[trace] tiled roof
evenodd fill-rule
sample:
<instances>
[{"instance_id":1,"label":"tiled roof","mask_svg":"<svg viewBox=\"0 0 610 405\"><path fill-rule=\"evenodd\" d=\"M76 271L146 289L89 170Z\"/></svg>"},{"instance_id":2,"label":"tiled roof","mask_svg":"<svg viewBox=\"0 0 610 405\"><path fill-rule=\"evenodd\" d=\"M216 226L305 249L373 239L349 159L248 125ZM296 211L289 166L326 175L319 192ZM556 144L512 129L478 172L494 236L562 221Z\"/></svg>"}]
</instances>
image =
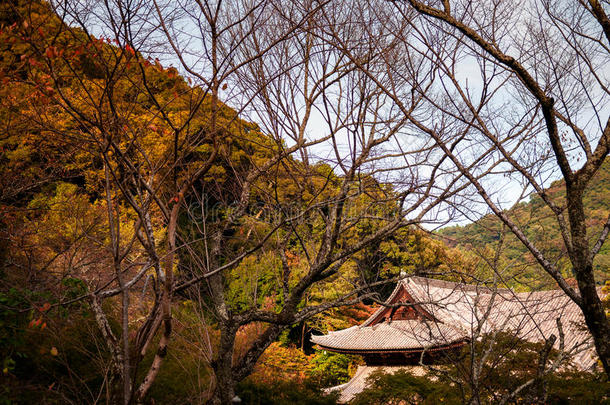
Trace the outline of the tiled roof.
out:
<instances>
[{"instance_id":1,"label":"tiled roof","mask_svg":"<svg viewBox=\"0 0 610 405\"><path fill-rule=\"evenodd\" d=\"M390 322L376 324L372 326L357 326L320 336L312 336L312 341L324 348L331 348L337 351L346 350L354 350L370 352L379 351L406 350L412 349L419 350L423 347L429 347L442 346L463 340L467 337L459 330L447 325L436 322L426 322L419 320L397 320Z\"/></svg>"},{"instance_id":2,"label":"tiled roof","mask_svg":"<svg viewBox=\"0 0 610 405\"><path fill-rule=\"evenodd\" d=\"M426 314L430 314L434 320L413 319L380 323L380 315L387 309L383 306L361 325L320 336L312 336L312 341L329 350L346 351L412 350L447 345L464 339L476 338L481 334L497 331L514 332L517 336L532 342L544 341L554 334L557 338L555 345L559 345L559 333L557 322L559 318L565 337L565 349L574 353L573 363L582 369L589 369L597 362L590 335L584 326L584 318L578 306L561 291L555 290L526 293L516 293L508 289L495 289L418 277L410 277L401 281L386 302L390 304L403 288Z\"/></svg>"}]
</instances>

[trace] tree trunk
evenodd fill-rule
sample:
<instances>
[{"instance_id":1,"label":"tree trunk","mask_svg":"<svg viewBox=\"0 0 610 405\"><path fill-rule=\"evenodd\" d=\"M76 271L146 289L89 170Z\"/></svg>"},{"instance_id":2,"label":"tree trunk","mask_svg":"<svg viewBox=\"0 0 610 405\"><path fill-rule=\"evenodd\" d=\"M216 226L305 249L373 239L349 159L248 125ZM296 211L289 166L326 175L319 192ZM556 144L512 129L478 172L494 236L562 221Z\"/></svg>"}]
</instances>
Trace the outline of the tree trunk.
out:
<instances>
[{"instance_id":1,"label":"tree trunk","mask_svg":"<svg viewBox=\"0 0 610 405\"><path fill-rule=\"evenodd\" d=\"M220 364L214 368L216 383L214 394L210 404L217 405L229 405L233 403L233 399L235 396L235 387L236 383L232 376L230 367L226 367L225 364Z\"/></svg>"},{"instance_id":2,"label":"tree trunk","mask_svg":"<svg viewBox=\"0 0 610 405\"><path fill-rule=\"evenodd\" d=\"M215 405L228 405L233 403L232 401L235 396L235 387L237 382L233 375L232 369L236 330L231 324L231 319L220 325L220 341L217 356L212 363L212 368L214 372L215 380L215 385L214 394L210 402Z\"/></svg>"},{"instance_id":3,"label":"tree trunk","mask_svg":"<svg viewBox=\"0 0 610 405\"><path fill-rule=\"evenodd\" d=\"M595 347L600 359L606 374L610 376L610 326L604 310L603 305L597 293L593 273L593 269L590 263L586 268L574 270L582 298L582 309L587 327L593 337Z\"/></svg>"},{"instance_id":4,"label":"tree trunk","mask_svg":"<svg viewBox=\"0 0 610 405\"><path fill-rule=\"evenodd\" d=\"M576 185L566 184L567 206L570 222L570 231L572 238L572 246L571 259L573 267L573 272L579 287L581 298L580 304L588 329L593 337L596 350L606 374L610 376L610 326L601 300L597 292L590 250L588 244L587 232L582 194L582 185Z\"/></svg>"}]
</instances>

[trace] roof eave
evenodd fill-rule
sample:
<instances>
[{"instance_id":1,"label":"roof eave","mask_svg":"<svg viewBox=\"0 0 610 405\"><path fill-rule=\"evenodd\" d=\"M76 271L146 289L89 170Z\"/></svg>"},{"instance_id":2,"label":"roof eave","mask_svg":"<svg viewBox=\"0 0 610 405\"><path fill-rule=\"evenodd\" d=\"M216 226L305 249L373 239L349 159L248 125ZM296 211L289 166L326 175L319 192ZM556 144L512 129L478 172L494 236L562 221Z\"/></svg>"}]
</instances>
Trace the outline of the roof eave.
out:
<instances>
[{"instance_id":1,"label":"roof eave","mask_svg":"<svg viewBox=\"0 0 610 405\"><path fill-rule=\"evenodd\" d=\"M464 346L468 342L468 338L445 345L429 347L424 347L404 349L405 348L389 349L352 349L331 347L318 344L321 349L338 353L347 354L354 354L358 355L369 354L386 354L390 353L403 354L413 354L425 352L436 352L445 350L449 350Z\"/></svg>"}]
</instances>

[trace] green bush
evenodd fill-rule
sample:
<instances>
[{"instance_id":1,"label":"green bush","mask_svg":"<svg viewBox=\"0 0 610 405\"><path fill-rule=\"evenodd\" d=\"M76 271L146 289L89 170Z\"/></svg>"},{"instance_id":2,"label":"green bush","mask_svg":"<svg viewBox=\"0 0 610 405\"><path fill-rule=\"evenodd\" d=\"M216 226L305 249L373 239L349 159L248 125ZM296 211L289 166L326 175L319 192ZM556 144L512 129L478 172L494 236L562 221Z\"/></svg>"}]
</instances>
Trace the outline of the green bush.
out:
<instances>
[{"instance_id":1,"label":"green bush","mask_svg":"<svg viewBox=\"0 0 610 405\"><path fill-rule=\"evenodd\" d=\"M446 404L456 404L462 402L459 392L456 388L444 382L434 381L427 377L417 377L404 370L400 370L393 374L386 374L382 372L373 373L368 379L370 386L355 397L350 403L352 405L368 405L415 404L428 404L432 405L441 403Z\"/></svg>"},{"instance_id":2,"label":"green bush","mask_svg":"<svg viewBox=\"0 0 610 405\"><path fill-rule=\"evenodd\" d=\"M237 386L237 394L242 400L242 404L253 405L335 405L337 402L338 394L323 395L312 383L296 384L292 382L281 382L273 384L256 384L248 380L244 381Z\"/></svg>"},{"instance_id":3,"label":"green bush","mask_svg":"<svg viewBox=\"0 0 610 405\"><path fill-rule=\"evenodd\" d=\"M352 356L324 351L319 351L312 361L314 368L308 373L308 377L319 387L328 387L342 384L350 380L350 375L349 370L354 361L354 357Z\"/></svg>"}]
</instances>

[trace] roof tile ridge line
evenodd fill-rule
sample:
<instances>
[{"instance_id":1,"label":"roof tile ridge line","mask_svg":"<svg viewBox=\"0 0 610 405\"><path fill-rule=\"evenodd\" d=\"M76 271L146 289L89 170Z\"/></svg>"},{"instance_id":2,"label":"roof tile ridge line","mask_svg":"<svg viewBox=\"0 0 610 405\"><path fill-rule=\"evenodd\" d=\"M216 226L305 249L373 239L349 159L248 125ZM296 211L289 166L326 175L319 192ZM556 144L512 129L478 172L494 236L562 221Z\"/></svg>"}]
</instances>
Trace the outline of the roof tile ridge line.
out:
<instances>
[{"instance_id":1,"label":"roof tile ridge line","mask_svg":"<svg viewBox=\"0 0 610 405\"><path fill-rule=\"evenodd\" d=\"M431 278L418 276L410 277L423 291L427 298L420 296L413 290L408 289L412 296L419 299L421 309L429 314L433 318L433 322L442 324L445 323L440 316L439 311L448 311L446 304L440 305L438 300L432 300L432 290L450 290L449 294L442 297L441 300L445 300L450 297L456 296L458 300L453 302L454 304L458 302L470 292L475 291L477 295L482 294L481 287L470 285L463 282L458 282L442 280ZM482 288L489 290L486 286Z\"/></svg>"},{"instance_id":2,"label":"roof tile ridge line","mask_svg":"<svg viewBox=\"0 0 610 405\"><path fill-rule=\"evenodd\" d=\"M429 298L433 289L450 290L449 294L442 299L446 299L457 294L458 299L454 303L459 302L462 298L469 297L469 293L475 292L474 301L466 300L468 305L473 314L476 314L480 300L484 296L488 296L495 297L495 296L504 297L504 294L515 296L515 292L508 288L500 288L498 287L492 288L485 285L474 284L469 284L462 281L460 282L442 280L423 277L418 277L414 281L419 282L419 286L424 289ZM447 325L453 330L468 337L469 334L465 325L458 321L459 326L450 321ZM488 302L487 306L491 305L490 312L485 316L483 320L477 319L477 324L481 325L482 323L489 322L489 319L496 308L494 302L498 298L494 298ZM430 300L429 304L439 310L448 310L445 307L434 303ZM443 323L439 317L434 316L438 323Z\"/></svg>"},{"instance_id":3,"label":"roof tile ridge line","mask_svg":"<svg viewBox=\"0 0 610 405\"><path fill-rule=\"evenodd\" d=\"M406 278L401 279L397 282L396 286L393 291L390 295L384 302L384 304L388 304L391 300L395 298L398 293L403 285L409 277L404 277ZM381 305L373 314L362 323L359 327L366 327L375 320L376 317L388 307L385 305Z\"/></svg>"},{"instance_id":4,"label":"roof tile ridge line","mask_svg":"<svg viewBox=\"0 0 610 405\"><path fill-rule=\"evenodd\" d=\"M458 288L464 291L473 291L479 293L484 293L491 294L493 291L510 293L513 292L510 288L493 286L494 287L488 287L485 283L471 284L461 281L455 281L443 280L429 277L415 276L409 276L409 278L418 283L433 287L451 289L455 291Z\"/></svg>"},{"instance_id":5,"label":"roof tile ridge line","mask_svg":"<svg viewBox=\"0 0 610 405\"><path fill-rule=\"evenodd\" d=\"M565 299L566 301L562 308L566 308L570 306L573 302L569 297L564 294L563 290L556 288L551 289L547 290L541 290L525 291L517 292L511 289L503 289L501 290L507 290L513 293L518 297L527 301L534 295L553 295L549 298L558 299ZM610 295L610 292L604 292L604 286L597 286L596 290L600 299L604 299Z\"/></svg>"}]
</instances>

